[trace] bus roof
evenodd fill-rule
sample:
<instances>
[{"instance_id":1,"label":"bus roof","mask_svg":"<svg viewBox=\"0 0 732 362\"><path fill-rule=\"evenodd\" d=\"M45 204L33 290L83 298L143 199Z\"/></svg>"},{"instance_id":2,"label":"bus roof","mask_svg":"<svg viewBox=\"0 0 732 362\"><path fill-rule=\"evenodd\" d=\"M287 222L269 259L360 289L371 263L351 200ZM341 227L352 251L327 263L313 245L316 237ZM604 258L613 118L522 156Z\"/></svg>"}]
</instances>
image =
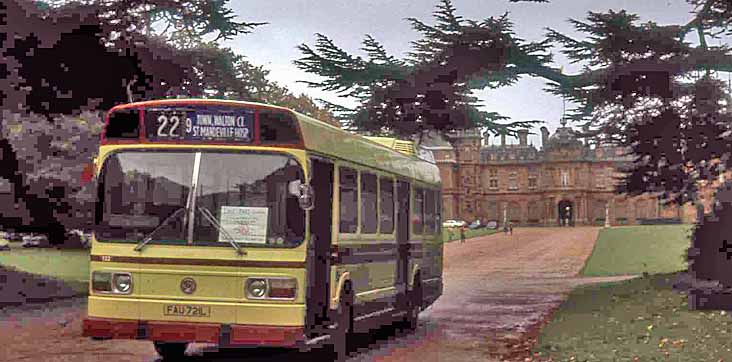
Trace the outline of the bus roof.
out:
<instances>
[{"instance_id":1,"label":"bus roof","mask_svg":"<svg viewBox=\"0 0 732 362\"><path fill-rule=\"evenodd\" d=\"M322 154L390 172L432 184L440 183L439 170L435 164L420 159L414 155L410 155L400 152L393 148L362 136L350 133L321 121L293 111L299 122L306 149Z\"/></svg>"},{"instance_id":2,"label":"bus roof","mask_svg":"<svg viewBox=\"0 0 732 362\"><path fill-rule=\"evenodd\" d=\"M262 103L214 99L185 99L167 99L137 102L120 105L112 108L110 112L126 109L137 109L151 107L183 105L218 106L229 106L256 109L266 109L279 110L290 113L297 121L302 138L304 148L315 153L381 170L435 185L440 183L439 170L435 164L420 159L414 155L413 147L411 154L406 152L405 141L395 140L390 145L386 138L369 138L348 132L327 123L286 108Z\"/></svg>"}]
</instances>

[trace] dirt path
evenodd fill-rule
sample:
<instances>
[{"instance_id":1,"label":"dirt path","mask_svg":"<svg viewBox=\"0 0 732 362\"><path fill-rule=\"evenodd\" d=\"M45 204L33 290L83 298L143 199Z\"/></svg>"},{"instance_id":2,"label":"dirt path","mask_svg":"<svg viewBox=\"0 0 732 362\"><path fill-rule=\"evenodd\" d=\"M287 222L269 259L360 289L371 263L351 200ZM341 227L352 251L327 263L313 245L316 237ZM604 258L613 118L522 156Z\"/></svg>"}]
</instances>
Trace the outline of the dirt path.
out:
<instances>
[{"instance_id":1,"label":"dirt path","mask_svg":"<svg viewBox=\"0 0 732 362\"><path fill-rule=\"evenodd\" d=\"M444 294L431 308L421 314L421 325L415 333L396 337L387 330L386 337L371 341L370 349L352 357L352 361L456 361L500 361L499 356L523 359L540 325L561 302L571 288L582 283L613 280L620 278L576 278L593 247L599 228L519 228L511 235L498 234L469 240L463 244L454 241L445 247ZM38 306L10 308L0 312L0 360L47 361L153 361L157 358L151 343L142 341L94 341L81 337L81 320L86 306L83 298L52 303L41 310ZM246 360L304 360L320 360L313 355L292 353L251 352ZM223 354L206 354L188 360L241 361L243 356L229 357Z\"/></svg>"}]
</instances>

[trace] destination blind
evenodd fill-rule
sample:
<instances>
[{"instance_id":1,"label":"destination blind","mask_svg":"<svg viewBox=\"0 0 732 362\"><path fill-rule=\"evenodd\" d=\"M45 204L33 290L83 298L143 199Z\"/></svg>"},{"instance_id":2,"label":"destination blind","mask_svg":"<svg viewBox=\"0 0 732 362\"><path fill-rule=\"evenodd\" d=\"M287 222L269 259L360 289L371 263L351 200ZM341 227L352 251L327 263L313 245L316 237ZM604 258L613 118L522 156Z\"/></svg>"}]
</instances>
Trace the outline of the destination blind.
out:
<instances>
[{"instance_id":1,"label":"destination blind","mask_svg":"<svg viewBox=\"0 0 732 362\"><path fill-rule=\"evenodd\" d=\"M160 109L145 109L146 136L149 140L204 141L247 143L252 142L253 136L254 111L249 109L216 109L209 108L179 109L164 108Z\"/></svg>"}]
</instances>

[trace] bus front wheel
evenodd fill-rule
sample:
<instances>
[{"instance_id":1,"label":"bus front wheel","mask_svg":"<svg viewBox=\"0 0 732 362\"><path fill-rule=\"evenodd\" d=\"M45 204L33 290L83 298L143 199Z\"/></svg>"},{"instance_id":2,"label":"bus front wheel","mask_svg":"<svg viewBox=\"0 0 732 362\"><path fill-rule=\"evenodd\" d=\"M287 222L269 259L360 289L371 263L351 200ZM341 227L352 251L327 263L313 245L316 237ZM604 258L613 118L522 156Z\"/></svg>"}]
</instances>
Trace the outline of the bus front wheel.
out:
<instances>
[{"instance_id":1,"label":"bus front wheel","mask_svg":"<svg viewBox=\"0 0 732 362\"><path fill-rule=\"evenodd\" d=\"M175 361L179 359L184 356L185 351L187 347L187 343L172 343L158 342L154 342L155 349L158 354L163 358L163 361Z\"/></svg>"}]
</instances>

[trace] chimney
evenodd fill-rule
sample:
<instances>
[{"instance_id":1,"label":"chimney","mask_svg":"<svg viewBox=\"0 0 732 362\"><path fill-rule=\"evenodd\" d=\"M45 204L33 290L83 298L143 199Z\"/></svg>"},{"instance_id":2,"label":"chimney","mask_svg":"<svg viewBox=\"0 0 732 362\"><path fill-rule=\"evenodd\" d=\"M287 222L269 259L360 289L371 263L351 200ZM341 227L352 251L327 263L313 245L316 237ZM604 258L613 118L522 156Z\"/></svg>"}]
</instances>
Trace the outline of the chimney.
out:
<instances>
[{"instance_id":1,"label":"chimney","mask_svg":"<svg viewBox=\"0 0 732 362\"><path fill-rule=\"evenodd\" d=\"M540 128L542 143L542 148L545 148L547 145L549 136L549 132L547 128L543 126L543 127Z\"/></svg>"},{"instance_id":2,"label":"chimney","mask_svg":"<svg viewBox=\"0 0 732 362\"><path fill-rule=\"evenodd\" d=\"M518 131L517 130L519 142L520 146L527 146L527 139L529 131L525 129L522 129Z\"/></svg>"},{"instance_id":3,"label":"chimney","mask_svg":"<svg viewBox=\"0 0 732 362\"><path fill-rule=\"evenodd\" d=\"M501 135L501 146L505 146L506 144L506 135L507 134L503 133Z\"/></svg>"}]
</instances>

